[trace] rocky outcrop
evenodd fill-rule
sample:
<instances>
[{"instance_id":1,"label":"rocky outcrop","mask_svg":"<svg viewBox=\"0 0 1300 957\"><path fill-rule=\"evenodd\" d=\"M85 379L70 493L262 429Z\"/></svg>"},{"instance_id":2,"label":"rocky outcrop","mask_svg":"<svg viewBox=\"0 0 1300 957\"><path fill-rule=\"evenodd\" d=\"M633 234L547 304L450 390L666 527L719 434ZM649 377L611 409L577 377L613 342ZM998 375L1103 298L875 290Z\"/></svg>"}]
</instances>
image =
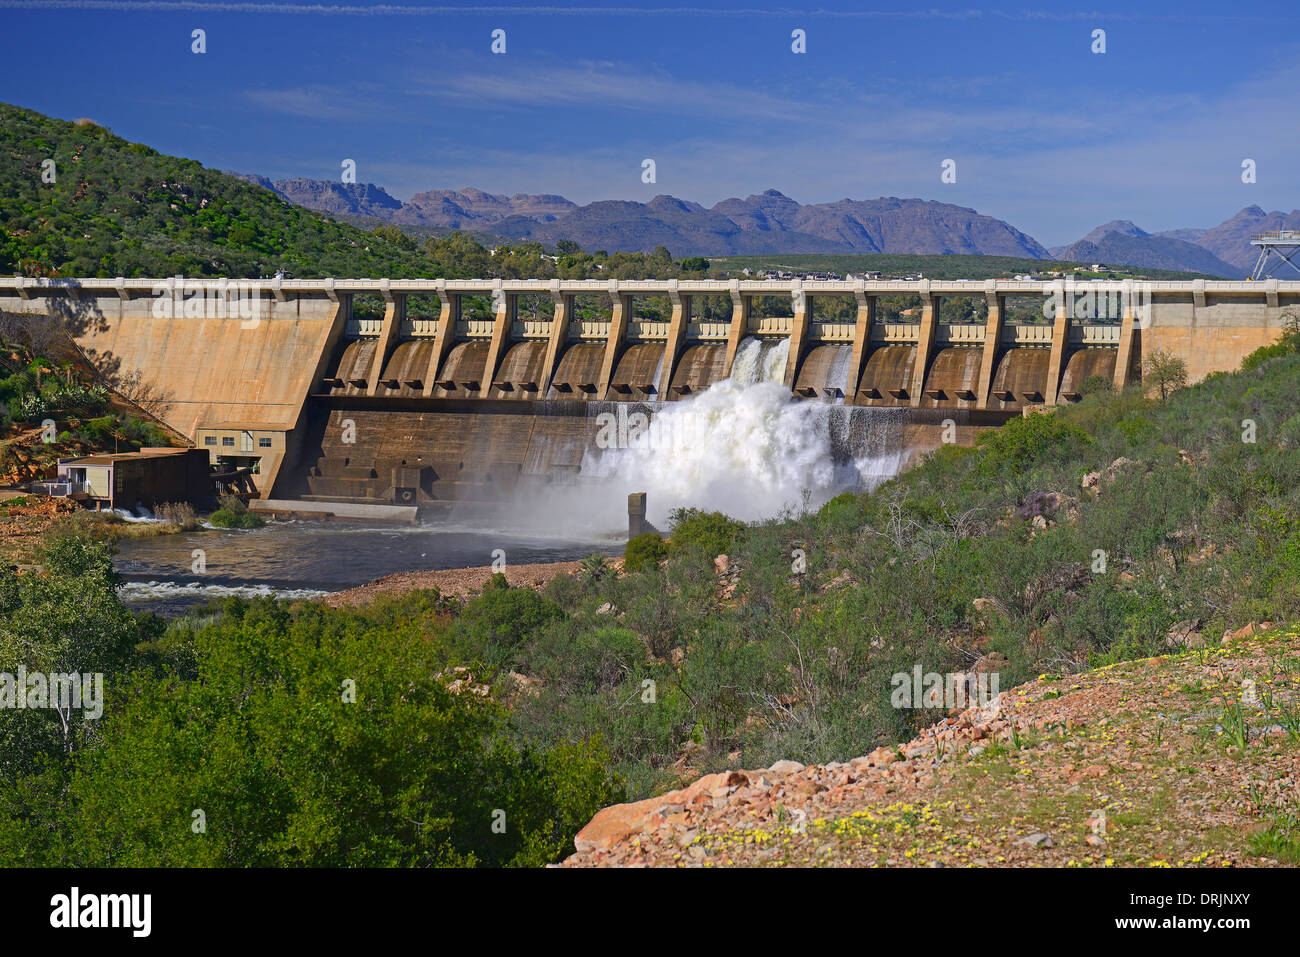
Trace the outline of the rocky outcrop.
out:
<instances>
[{"instance_id":1,"label":"rocky outcrop","mask_svg":"<svg viewBox=\"0 0 1300 957\"><path fill-rule=\"evenodd\" d=\"M928 788L934 785L936 761L946 752L984 748L980 743L1007 736L1016 718L1003 710L1012 700L1004 693L985 708L971 708L945 719L912 741L897 747L881 747L851 761L809 766L783 759L764 769L727 771L705 775L688 786L657 797L603 808L575 838L576 854L564 862L566 866L635 864L651 847L685 852L690 859L701 860L707 855L696 842L700 835L743 819L747 822L791 822L796 829L827 809L841 804L851 792L883 797L899 786Z\"/></svg>"}]
</instances>

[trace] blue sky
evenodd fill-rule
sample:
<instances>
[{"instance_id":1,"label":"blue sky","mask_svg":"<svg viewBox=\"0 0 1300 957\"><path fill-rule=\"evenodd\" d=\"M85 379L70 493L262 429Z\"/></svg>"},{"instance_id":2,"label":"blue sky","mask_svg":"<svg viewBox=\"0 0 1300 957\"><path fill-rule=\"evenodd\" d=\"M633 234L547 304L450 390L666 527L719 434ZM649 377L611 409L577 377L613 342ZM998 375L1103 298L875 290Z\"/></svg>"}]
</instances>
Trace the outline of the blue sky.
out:
<instances>
[{"instance_id":1,"label":"blue sky","mask_svg":"<svg viewBox=\"0 0 1300 957\"><path fill-rule=\"evenodd\" d=\"M423 189L475 186L494 192L560 193L578 202L612 198L646 200L661 192L707 204L773 187L804 203L891 195L943 200L1006 219L1047 245L1069 242L1110 218L1127 218L1150 230L1213 225L1249 204L1288 211L1298 206L1300 12L1291 4L1128 3L1098 10L1042 4L1008 9L930 2L922 12L901 3L790 5L744 0L617 7L577 2L562 6L332 3L134 2L0 0L0 99L63 118L90 117L127 138L216 167L287 177L338 178L343 159L355 159L359 181L377 183L402 200ZM656 159L657 183L641 183L641 161ZM506 30L506 54L491 53L491 31ZM957 183L940 183L941 163L956 160ZM807 53L791 53L793 29L806 30ZM195 28L206 30L207 53L190 53ZM1241 183L1241 162L1257 163L1257 183ZM1094 29L1106 30L1106 53L1090 52Z\"/></svg>"}]
</instances>

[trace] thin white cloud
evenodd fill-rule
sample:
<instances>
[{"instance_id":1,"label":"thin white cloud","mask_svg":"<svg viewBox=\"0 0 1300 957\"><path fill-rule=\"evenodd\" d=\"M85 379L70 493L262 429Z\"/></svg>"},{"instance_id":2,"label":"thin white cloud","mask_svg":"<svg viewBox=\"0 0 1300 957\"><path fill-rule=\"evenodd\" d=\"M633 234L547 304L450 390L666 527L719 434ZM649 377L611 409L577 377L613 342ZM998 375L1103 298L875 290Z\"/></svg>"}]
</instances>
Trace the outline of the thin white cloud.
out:
<instances>
[{"instance_id":1,"label":"thin white cloud","mask_svg":"<svg viewBox=\"0 0 1300 957\"><path fill-rule=\"evenodd\" d=\"M245 92L244 97L251 103L267 111L311 119L326 120L349 120L368 113L366 106L342 94L338 89L322 86L272 89L256 89Z\"/></svg>"}]
</instances>

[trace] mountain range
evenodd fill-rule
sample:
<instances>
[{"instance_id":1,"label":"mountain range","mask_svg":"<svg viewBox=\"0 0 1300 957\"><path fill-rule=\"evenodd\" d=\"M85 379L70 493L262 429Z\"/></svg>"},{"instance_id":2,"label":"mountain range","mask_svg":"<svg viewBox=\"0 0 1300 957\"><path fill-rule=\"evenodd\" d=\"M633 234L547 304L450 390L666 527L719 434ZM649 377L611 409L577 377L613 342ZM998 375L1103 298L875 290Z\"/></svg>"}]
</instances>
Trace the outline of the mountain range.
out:
<instances>
[{"instance_id":1,"label":"mountain range","mask_svg":"<svg viewBox=\"0 0 1300 957\"><path fill-rule=\"evenodd\" d=\"M1211 228L1181 228L1151 234L1127 219L1105 223L1070 245L1047 248L1009 223L961 206L922 199L878 198L803 205L772 188L760 194L723 200L710 207L663 194L645 202L605 200L580 205L556 194L492 194L476 188L428 190L401 202L378 186L301 178L273 180L261 176L233 173L298 205L346 219L385 222L415 231L463 230L503 240L533 240L551 246L566 238L589 250L650 252L662 244L678 256L710 256L815 253L975 254L1090 262L1187 271L1237 278L1249 274L1259 252L1249 244L1252 234L1275 229L1300 229L1300 210L1268 212L1258 206L1248 206L1224 222Z\"/></svg>"}]
</instances>

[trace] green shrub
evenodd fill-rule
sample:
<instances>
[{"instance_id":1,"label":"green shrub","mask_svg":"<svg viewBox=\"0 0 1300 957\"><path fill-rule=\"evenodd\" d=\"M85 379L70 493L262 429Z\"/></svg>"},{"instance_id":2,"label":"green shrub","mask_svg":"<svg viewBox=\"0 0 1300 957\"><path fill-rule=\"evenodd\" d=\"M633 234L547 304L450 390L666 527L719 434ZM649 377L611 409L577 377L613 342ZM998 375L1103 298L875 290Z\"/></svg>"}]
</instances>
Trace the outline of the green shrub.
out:
<instances>
[{"instance_id":1,"label":"green shrub","mask_svg":"<svg viewBox=\"0 0 1300 957\"><path fill-rule=\"evenodd\" d=\"M1294 314L1293 309L1288 309L1283 320L1284 333L1278 342L1259 348L1242 359L1241 371L1252 371L1269 360L1300 351L1300 317Z\"/></svg>"},{"instance_id":2,"label":"green shrub","mask_svg":"<svg viewBox=\"0 0 1300 957\"><path fill-rule=\"evenodd\" d=\"M1011 475L1023 473L1033 466L1067 461L1077 456L1091 443L1091 439L1083 429L1069 423L1057 414L1042 413L1011 420L999 429L981 436L977 444L977 470L988 477Z\"/></svg>"},{"instance_id":3,"label":"green shrub","mask_svg":"<svg viewBox=\"0 0 1300 957\"><path fill-rule=\"evenodd\" d=\"M862 504L858 493L850 492L845 492L827 501L818 511L819 518L835 524L841 521L860 518L862 514Z\"/></svg>"},{"instance_id":4,"label":"green shrub","mask_svg":"<svg viewBox=\"0 0 1300 957\"><path fill-rule=\"evenodd\" d=\"M669 513L672 530L668 543L669 551L698 550L710 558L731 551L744 527L743 523L732 519L720 512L707 512L694 508L680 508Z\"/></svg>"},{"instance_id":5,"label":"green shrub","mask_svg":"<svg viewBox=\"0 0 1300 957\"><path fill-rule=\"evenodd\" d=\"M655 567L668 556L668 548L662 537L655 533L651 532L630 539L625 546L623 571L627 573L633 573L643 569Z\"/></svg>"},{"instance_id":6,"label":"green shrub","mask_svg":"<svg viewBox=\"0 0 1300 957\"><path fill-rule=\"evenodd\" d=\"M219 509L209 515L208 520L211 525L221 528L246 529L260 528L265 525L265 521L259 516L253 513L236 514L224 509Z\"/></svg>"},{"instance_id":7,"label":"green shrub","mask_svg":"<svg viewBox=\"0 0 1300 957\"><path fill-rule=\"evenodd\" d=\"M1295 349L1287 339L1268 346L1260 347L1248 355L1242 360L1241 367L1242 371L1252 371L1266 361L1292 353Z\"/></svg>"},{"instance_id":8,"label":"green shrub","mask_svg":"<svg viewBox=\"0 0 1300 957\"><path fill-rule=\"evenodd\" d=\"M592 553L582 560L576 577L585 588L594 588L613 576L613 570L608 564L604 555L599 553Z\"/></svg>"},{"instance_id":9,"label":"green shrub","mask_svg":"<svg viewBox=\"0 0 1300 957\"><path fill-rule=\"evenodd\" d=\"M1102 375L1091 375L1086 377L1080 387L1080 391L1083 396L1102 395L1114 392L1114 383L1110 377Z\"/></svg>"},{"instance_id":10,"label":"green shrub","mask_svg":"<svg viewBox=\"0 0 1300 957\"><path fill-rule=\"evenodd\" d=\"M80 555L61 545L53 576L1 577L0 602L24 646L67 652L39 663L104 671L112 717L93 723L84 748L79 717L70 739L51 712L0 710L0 865L302 867L543 866L573 852L572 836L600 807L626 798L597 735L571 735L522 745L512 733L507 712L489 698L451 692L438 680L438 647L421 633L420 598L400 615L263 601L228 603L215 621L168 632L140 622L118 602L111 584L87 573L65 579L65 559L103 569L110 555ZM203 840L175 841L178 807L188 821L190 804L221 812ZM129 669L137 641L159 651L158 658L183 664L171 673ZM490 826L502 811L509 826L502 832Z\"/></svg>"},{"instance_id":11,"label":"green shrub","mask_svg":"<svg viewBox=\"0 0 1300 957\"><path fill-rule=\"evenodd\" d=\"M559 606L531 589L505 586L505 588L490 586L466 604L450 631L450 638L462 661L469 663L482 662L492 668L502 667L524 640L546 624L564 618L566 614Z\"/></svg>"},{"instance_id":12,"label":"green shrub","mask_svg":"<svg viewBox=\"0 0 1300 957\"><path fill-rule=\"evenodd\" d=\"M259 528L265 525L265 521L258 515L248 510L247 505L242 499L235 495L225 494L220 497L220 508L209 516L208 522L217 527L246 529Z\"/></svg>"},{"instance_id":13,"label":"green shrub","mask_svg":"<svg viewBox=\"0 0 1300 957\"><path fill-rule=\"evenodd\" d=\"M580 574L562 574L556 575L549 580L543 590L543 595L558 606L568 612L573 612L587 595L587 590L580 578Z\"/></svg>"}]
</instances>

